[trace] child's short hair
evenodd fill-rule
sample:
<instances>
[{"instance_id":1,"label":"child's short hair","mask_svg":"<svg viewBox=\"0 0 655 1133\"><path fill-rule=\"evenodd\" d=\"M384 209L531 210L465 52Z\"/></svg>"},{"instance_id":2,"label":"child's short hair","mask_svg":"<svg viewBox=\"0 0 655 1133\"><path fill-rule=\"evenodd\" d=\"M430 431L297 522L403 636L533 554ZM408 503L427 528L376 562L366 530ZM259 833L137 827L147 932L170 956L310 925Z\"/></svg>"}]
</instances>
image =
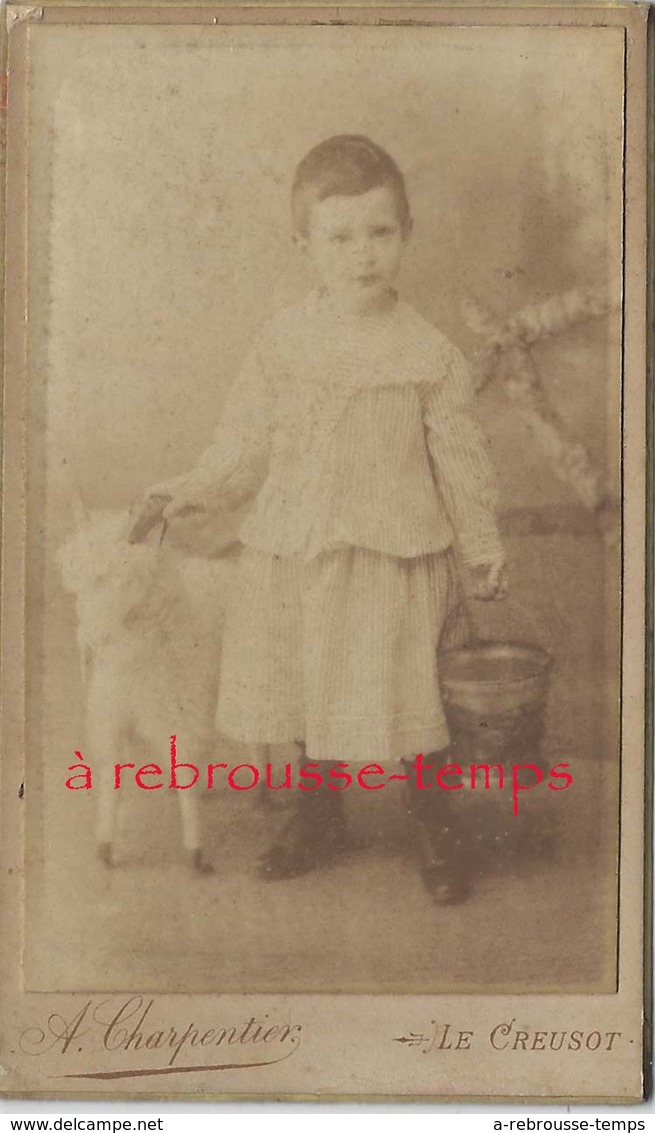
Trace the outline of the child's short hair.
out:
<instances>
[{"instance_id":1,"label":"child's short hair","mask_svg":"<svg viewBox=\"0 0 655 1133\"><path fill-rule=\"evenodd\" d=\"M340 135L328 139L315 147L303 158L297 167L292 185L292 217L295 231L306 237L308 228L309 209L312 203L333 196L356 196L382 186L388 187L393 194L400 223L404 233L408 233L411 226L411 215L403 176L392 157L383 149L367 137L359 135Z\"/></svg>"}]
</instances>

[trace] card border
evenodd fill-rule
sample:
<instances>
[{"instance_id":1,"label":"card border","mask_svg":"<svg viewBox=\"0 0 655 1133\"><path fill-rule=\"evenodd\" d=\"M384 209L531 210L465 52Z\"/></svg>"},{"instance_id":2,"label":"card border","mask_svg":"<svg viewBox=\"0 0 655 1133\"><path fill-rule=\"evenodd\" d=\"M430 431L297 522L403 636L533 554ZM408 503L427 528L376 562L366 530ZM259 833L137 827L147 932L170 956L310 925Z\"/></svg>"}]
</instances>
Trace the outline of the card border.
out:
<instances>
[{"instance_id":1,"label":"card border","mask_svg":"<svg viewBox=\"0 0 655 1133\"><path fill-rule=\"evenodd\" d=\"M650 980L652 884L651 853L652 842L651 767L653 664L652 635L653 610L650 596L652 540L653 466L652 439L647 442L646 425L652 425L652 363L647 347L652 341L653 285L644 253L648 228L646 182L648 125L652 136L652 67L647 84L647 44L652 42L652 8L641 4L518 5L386 4L346 4L335 7L313 4L210 5L151 3L86 4L53 2L41 6L7 5L3 50L8 50L11 79L7 127L6 249L4 399L5 448L2 613L2 840L0 898L6 928L0 973L7 994L9 1022L17 1025L20 998L19 929L24 896L16 881L22 872L22 803L14 785L23 779L25 696L25 646L22 622L24 592L26 499L24 482L27 417L24 392L27 373L24 299L29 284L26 257L26 152L23 129L26 121L27 68L24 64L31 21L62 25L75 24L324 23L341 26L383 23L390 27L411 24L482 26L504 24L624 27L626 36L624 210L622 496L623 521L622 720L618 991L644 1017L642 1093L629 1097L550 1097L523 1095L418 1095L334 1093L320 1100L399 1101L558 1102L638 1101L650 1092ZM190 1092L101 1094L70 1091L47 1092L37 1085L19 1096L190 1099ZM315 1093L280 1092L204 1093L201 1100L265 1099L317 1100ZM643 863L642 876L628 879L628 865ZM635 809L641 798L644 823L635 822ZM647 628L642 649L636 650L642 624ZM652 202L652 150L648 171ZM56 996L61 993L28 993L24 996ZM635 912L644 911L639 924L634 924ZM311 1000L314 996L289 996L285 998ZM652 231L648 254L653 264Z\"/></svg>"}]
</instances>

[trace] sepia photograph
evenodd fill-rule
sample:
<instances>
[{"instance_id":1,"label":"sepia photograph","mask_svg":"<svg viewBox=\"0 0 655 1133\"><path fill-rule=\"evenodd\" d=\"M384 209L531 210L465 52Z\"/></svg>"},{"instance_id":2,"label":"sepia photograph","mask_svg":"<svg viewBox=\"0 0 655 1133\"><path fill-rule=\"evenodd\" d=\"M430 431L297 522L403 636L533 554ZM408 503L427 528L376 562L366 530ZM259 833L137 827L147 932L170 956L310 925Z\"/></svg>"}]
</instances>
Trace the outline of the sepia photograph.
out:
<instances>
[{"instance_id":1,"label":"sepia photograph","mask_svg":"<svg viewBox=\"0 0 655 1133\"><path fill-rule=\"evenodd\" d=\"M24 1025L19 1049L33 1067L42 1053L74 1059L79 1034L97 1035L106 1064L167 1067L224 1061L228 1048L275 1061L291 1055L301 1029L286 997L322 997L326 1012L355 997L408 997L402 1021L385 1039L390 1059L472 1046L451 1008L480 1003L492 1052L580 1052L579 1062L633 1056L607 1010L588 1022L594 999L620 991L621 778L626 772L621 710L624 675L625 91L626 30L618 21L511 20L404 20L228 16L158 20L154 7L116 19L92 13L69 22L47 7L7 11L20 35L25 237L25 761L18 793L25 829L22 988L58 1004ZM257 1006L229 1010L210 1040L163 1020L156 996L182 997L178 1014L191 1020L204 996L257 997ZM554 1008L567 997L585 1008L578 1027ZM545 1024L520 1007L528 996L543 998ZM353 1081L343 1092L383 1093Z\"/></svg>"}]
</instances>

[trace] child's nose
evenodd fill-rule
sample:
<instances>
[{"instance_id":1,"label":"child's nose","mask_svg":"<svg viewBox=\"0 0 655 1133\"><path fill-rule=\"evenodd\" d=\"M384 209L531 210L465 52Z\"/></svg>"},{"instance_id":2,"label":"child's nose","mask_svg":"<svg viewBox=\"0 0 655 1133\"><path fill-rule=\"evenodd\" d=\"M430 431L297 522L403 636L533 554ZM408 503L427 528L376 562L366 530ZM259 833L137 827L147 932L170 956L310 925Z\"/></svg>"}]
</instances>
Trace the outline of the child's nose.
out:
<instances>
[{"instance_id":1,"label":"child's nose","mask_svg":"<svg viewBox=\"0 0 655 1133\"><path fill-rule=\"evenodd\" d=\"M355 255L359 262L366 263L372 262L374 255L374 243L367 237L363 237L356 243L355 250Z\"/></svg>"}]
</instances>

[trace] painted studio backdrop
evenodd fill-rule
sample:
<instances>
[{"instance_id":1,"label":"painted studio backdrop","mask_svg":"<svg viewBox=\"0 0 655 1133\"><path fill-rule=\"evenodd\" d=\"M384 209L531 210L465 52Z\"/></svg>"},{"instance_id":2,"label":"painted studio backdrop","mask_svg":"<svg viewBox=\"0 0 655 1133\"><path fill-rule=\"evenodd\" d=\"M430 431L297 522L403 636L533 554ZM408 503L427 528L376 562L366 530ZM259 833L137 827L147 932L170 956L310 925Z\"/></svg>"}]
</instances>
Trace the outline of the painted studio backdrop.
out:
<instances>
[{"instance_id":1,"label":"painted studio backdrop","mask_svg":"<svg viewBox=\"0 0 655 1133\"><path fill-rule=\"evenodd\" d=\"M31 830L33 871L28 878L28 984L40 988L317 989L612 988L614 978L618 748L618 546L611 519L619 497L621 145L622 38L619 30L542 28L360 28L354 36L339 28L270 29L89 27L63 30L32 28L30 254L33 262L30 320L30 772L43 780ZM407 860L390 852L387 825L396 822L392 797L373 817L370 848L337 868L278 886L255 880L251 865L277 815L248 795L216 794L200 800L217 873L188 881L172 799L133 791L126 804L121 864L108 871L93 854L94 791L70 793L63 787L75 749L87 753L74 604L60 584L54 554L74 527L72 500L79 489L89 509L126 509L151 484L187 470L212 438L225 394L260 323L304 294L313 283L290 235L289 194L294 167L314 143L340 133L367 134L392 153L405 175L415 224L400 283L402 295L462 349L472 368L501 490L501 518L511 562L513 599L505 606L475 607L476 629L486 637L530 640L548 649L555 661L544 742L548 762L570 762L575 786L541 804L557 813L559 847L489 875L466 905L445 911L430 906ZM348 807L371 812L378 799L352 795ZM226 743L227 761L238 761L237 744Z\"/></svg>"}]
</instances>

